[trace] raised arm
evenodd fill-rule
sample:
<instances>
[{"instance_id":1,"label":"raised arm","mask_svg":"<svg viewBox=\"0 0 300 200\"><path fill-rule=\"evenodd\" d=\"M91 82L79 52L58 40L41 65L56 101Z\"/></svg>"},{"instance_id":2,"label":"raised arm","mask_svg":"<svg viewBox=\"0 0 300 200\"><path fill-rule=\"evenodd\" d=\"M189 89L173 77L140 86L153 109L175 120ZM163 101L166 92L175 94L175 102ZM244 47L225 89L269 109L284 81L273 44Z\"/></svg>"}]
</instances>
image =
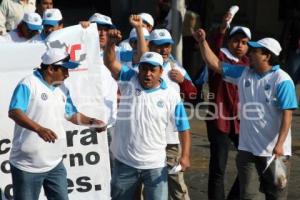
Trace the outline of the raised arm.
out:
<instances>
[{"instance_id":1,"label":"raised arm","mask_svg":"<svg viewBox=\"0 0 300 200\"><path fill-rule=\"evenodd\" d=\"M148 47L146 41L144 37L143 29L143 25L142 18L138 15L131 15L129 19L130 24L136 29L137 37L137 52L138 53L134 54L133 61L135 63L139 63L139 61L141 57L144 53L148 51Z\"/></svg>"},{"instance_id":2,"label":"raised arm","mask_svg":"<svg viewBox=\"0 0 300 200\"><path fill-rule=\"evenodd\" d=\"M200 49L201 55L203 59L209 68L214 71L221 74L222 72L221 62L211 49L206 40L206 34L204 30L202 29L197 29L199 30L195 31L194 36L195 40L198 42Z\"/></svg>"},{"instance_id":3,"label":"raised arm","mask_svg":"<svg viewBox=\"0 0 300 200\"><path fill-rule=\"evenodd\" d=\"M109 69L113 77L117 80L119 76L119 74L121 70L121 64L116 58L116 54L115 49L116 45L122 38L121 33L119 30L113 29L114 30L109 30L108 35L108 40L104 50L104 62L105 66Z\"/></svg>"}]
</instances>

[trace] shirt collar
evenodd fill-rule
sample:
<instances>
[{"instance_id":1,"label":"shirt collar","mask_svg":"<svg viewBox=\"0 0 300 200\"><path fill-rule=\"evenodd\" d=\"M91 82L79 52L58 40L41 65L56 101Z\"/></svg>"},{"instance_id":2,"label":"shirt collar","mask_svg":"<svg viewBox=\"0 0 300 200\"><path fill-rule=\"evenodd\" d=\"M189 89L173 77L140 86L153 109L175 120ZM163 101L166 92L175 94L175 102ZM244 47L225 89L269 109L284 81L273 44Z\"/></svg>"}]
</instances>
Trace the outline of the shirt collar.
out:
<instances>
[{"instance_id":1,"label":"shirt collar","mask_svg":"<svg viewBox=\"0 0 300 200\"><path fill-rule=\"evenodd\" d=\"M260 74L254 71L256 75L258 78L262 78L268 74L272 72L274 72L280 69L280 65L273 65L275 66L271 66L273 67L268 71L264 73Z\"/></svg>"},{"instance_id":2,"label":"shirt collar","mask_svg":"<svg viewBox=\"0 0 300 200\"><path fill-rule=\"evenodd\" d=\"M160 78L160 83L159 87L149 89L145 89L143 90L147 93L151 93L156 91L160 89L164 89L163 90L167 89L167 85L164 79Z\"/></svg>"},{"instance_id":3,"label":"shirt collar","mask_svg":"<svg viewBox=\"0 0 300 200\"><path fill-rule=\"evenodd\" d=\"M221 48L221 50L220 48L221 52L225 54L228 59L229 57L229 59L234 61L237 62L239 61L239 59L233 55L231 53L227 48Z\"/></svg>"}]
</instances>

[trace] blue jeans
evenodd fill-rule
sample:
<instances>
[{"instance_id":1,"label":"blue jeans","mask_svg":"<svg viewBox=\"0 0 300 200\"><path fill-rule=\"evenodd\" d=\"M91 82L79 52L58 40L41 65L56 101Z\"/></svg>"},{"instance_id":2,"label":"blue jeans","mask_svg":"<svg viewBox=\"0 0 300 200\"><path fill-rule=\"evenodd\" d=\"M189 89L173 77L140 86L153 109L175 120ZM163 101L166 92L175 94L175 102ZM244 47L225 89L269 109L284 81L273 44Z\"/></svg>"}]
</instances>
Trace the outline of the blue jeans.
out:
<instances>
[{"instance_id":1,"label":"blue jeans","mask_svg":"<svg viewBox=\"0 0 300 200\"><path fill-rule=\"evenodd\" d=\"M14 200L38 200L40 195L41 187L43 186L46 196L48 200L68 200L67 180L67 176L66 169L61 161L55 168L47 172L41 173L32 173L23 171L15 167L11 163L11 170L13 186Z\"/></svg>"},{"instance_id":2,"label":"blue jeans","mask_svg":"<svg viewBox=\"0 0 300 200\"><path fill-rule=\"evenodd\" d=\"M144 193L145 199L150 200L168 200L168 185L167 181L168 175L167 167L151 169L137 169L129 166L115 159L114 162L114 166L112 178L111 188L111 192L112 200L133 200L138 187L142 182L144 185Z\"/></svg>"}]
</instances>

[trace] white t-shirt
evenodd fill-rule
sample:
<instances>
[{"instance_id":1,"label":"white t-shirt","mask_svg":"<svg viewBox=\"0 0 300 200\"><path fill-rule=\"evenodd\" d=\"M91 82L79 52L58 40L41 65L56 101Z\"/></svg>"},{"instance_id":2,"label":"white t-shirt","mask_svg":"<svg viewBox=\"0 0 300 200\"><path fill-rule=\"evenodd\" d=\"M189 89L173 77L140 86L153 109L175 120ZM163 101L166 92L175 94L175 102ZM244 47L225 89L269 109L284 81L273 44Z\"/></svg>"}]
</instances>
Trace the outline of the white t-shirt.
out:
<instances>
[{"instance_id":1,"label":"white t-shirt","mask_svg":"<svg viewBox=\"0 0 300 200\"><path fill-rule=\"evenodd\" d=\"M170 56L169 60L165 62L164 63L163 68L163 72L161 78L166 82L167 86L173 88L179 95L180 93L180 88L179 84L170 79L169 73L172 69L173 68L179 71L184 77L186 79L190 81L192 81L191 80L185 69L176 62L172 56ZM174 132L174 130L172 126L167 128L167 136L166 134L167 140L167 144L180 144L180 142L178 132ZM138 65L134 65L132 68L136 71L138 72Z\"/></svg>"},{"instance_id":2,"label":"white t-shirt","mask_svg":"<svg viewBox=\"0 0 300 200\"><path fill-rule=\"evenodd\" d=\"M170 60L164 63L162 77L162 79L166 81L168 87L174 88L177 93L180 94L180 88L179 84L170 79L169 73L172 69L173 68L180 71L179 72L184 76L185 79L191 80L190 79L185 69L181 66L174 60L171 57ZM170 144L180 144L180 142L178 132L174 132L174 130L172 127L168 127L167 135L167 143Z\"/></svg>"},{"instance_id":3,"label":"white t-shirt","mask_svg":"<svg viewBox=\"0 0 300 200\"><path fill-rule=\"evenodd\" d=\"M257 156L272 156L272 152L276 144L278 138L282 117L282 111L284 110L297 108L297 100L295 92L295 87L292 80L287 73L280 69L279 65L273 66L271 70L263 75L258 74L252 69L245 67L223 63L223 72L225 80L238 86L240 105L240 130L239 145L238 149L250 152ZM289 128L288 135L283 145L284 151L284 155L291 155L291 132Z\"/></svg>"},{"instance_id":4,"label":"white t-shirt","mask_svg":"<svg viewBox=\"0 0 300 200\"><path fill-rule=\"evenodd\" d=\"M166 144L167 146L166 135L167 128L171 122L172 123L173 131L184 131L189 129L189 123L179 94L171 88L167 88L166 84L162 78L160 87L148 90L142 88L137 77L137 72L131 69L126 66L122 66L122 70L120 76L119 88L121 93L121 100L119 104L115 133L111 145L111 149L115 158L124 163L132 167L139 169L151 169L163 167L166 165Z\"/></svg>"},{"instance_id":5,"label":"white t-shirt","mask_svg":"<svg viewBox=\"0 0 300 200\"><path fill-rule=\"evenodd\" d=\"M68 89L63 85L56 87L51 86L46 83L39 71L35 71L34 74L26 77L18 84L13 94L9 110L15 109L19 109L25 113L28 117L42 126L51 130L57 134L57 139L54 144L46 142L36 133L17 124L15 125L14 134L10 156L10 163L17 168L26 172L39 173L49 171L55 167L61 162L63 154L66 154L66 135L63 126L63 121L66 115L70 117L77 112L76 106L74 106L70 97Z\"/></svg>"},{"instance_id":6,"label":"white t-shirt","mask_svg":"<svg viewBox=\"0 0 300 200\"><path fill-rule=\"evenodd\" d=\"M29 39L22 37L19 36L17 32L17 30L12 30L14 31L11 31L5 35L1 36L0 37L0 43L2 42L19 43L23 42L34 43L39 43L44 41L41 38L40 34L38 34Z\"/></svg>"}]
</instances>

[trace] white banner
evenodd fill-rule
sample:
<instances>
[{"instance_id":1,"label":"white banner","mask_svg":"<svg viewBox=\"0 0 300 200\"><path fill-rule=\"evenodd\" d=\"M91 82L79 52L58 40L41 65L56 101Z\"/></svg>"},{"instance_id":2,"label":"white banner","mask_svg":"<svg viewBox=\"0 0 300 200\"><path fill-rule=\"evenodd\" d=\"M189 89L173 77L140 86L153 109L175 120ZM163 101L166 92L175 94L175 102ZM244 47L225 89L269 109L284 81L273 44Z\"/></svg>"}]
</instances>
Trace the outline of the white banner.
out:
<instances>
[{"instance_id":1,"label":"white banner","mask_svg":"<svg viewBox=\"0 0 300 200\"><path fill-rule=\"evenodd\" d=\"M58 47L65 46L68 50L73 60L80 61L80 67L70 72L70 76L65 82L70 91L71 96L78 110L84 114L107 122L109 115L105 106L104 98L102 94L104 81L101 78L101 67L106 67L101 64L99 53L99 42L97 29L95 23L87 29L83 29L80 25L69 27L53 33L47 40L47 45L53 47ZM86 127L74 125L66 121L65 126L67 141L67 151L64 157L64 164L67 170L68 176L68 188L70 200L87 200L110 199L110 167L106 132L96 133ZM11 145L13 133L14 122L8 118L8 107L12 93L18 82L25 76L32 73L34 68L38 67L41 62L41 56L47 47L43 44L2 44L0 46L0 84L1 88L0 93L0 119L1 123L0 130L0 186L2 199L13 199L10 169L8 161ZM45 199L44 196L39 199Z\"/></svg>"}]
</instances>

